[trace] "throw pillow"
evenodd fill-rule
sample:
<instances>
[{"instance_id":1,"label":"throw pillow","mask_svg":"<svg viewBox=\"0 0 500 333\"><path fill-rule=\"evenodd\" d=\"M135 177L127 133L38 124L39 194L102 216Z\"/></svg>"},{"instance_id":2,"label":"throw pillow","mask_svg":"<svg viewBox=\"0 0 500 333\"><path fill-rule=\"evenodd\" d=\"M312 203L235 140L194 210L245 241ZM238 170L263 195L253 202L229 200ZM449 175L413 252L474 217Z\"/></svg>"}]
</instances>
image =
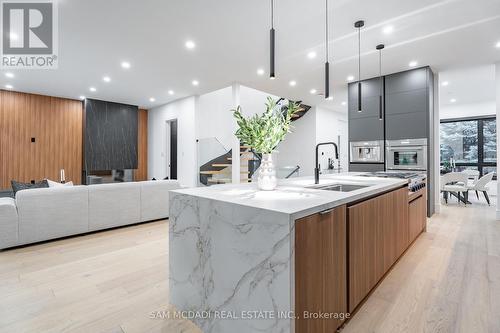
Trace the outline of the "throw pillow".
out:
<instances>
[{"instance_id":1,"label":"throw pillow","mask_svg":"<svg viewBox=\"0 0 500 333\"><path fill-rule=\"evenodd\" d=\"M49 186L47 180L43 180L37 183L32 184L30 183L24 183L13 180L11 180L11 183L13 191L14 196L15 196L17 192L23 190L27 189L44 188L48 188Z\"/></svg>"},{"instance_id":2,"label":"throw pillow","mask_svg":"<svg viewBox=\"0 0 500 333\"><path fill-rule=\"evenodd\" d=\"M47 179L46 179L48 183L49 187L53 187L68 186L73 186L73 182L72 181L65 183L61 183Z\"/></svg>"}]
</instances>

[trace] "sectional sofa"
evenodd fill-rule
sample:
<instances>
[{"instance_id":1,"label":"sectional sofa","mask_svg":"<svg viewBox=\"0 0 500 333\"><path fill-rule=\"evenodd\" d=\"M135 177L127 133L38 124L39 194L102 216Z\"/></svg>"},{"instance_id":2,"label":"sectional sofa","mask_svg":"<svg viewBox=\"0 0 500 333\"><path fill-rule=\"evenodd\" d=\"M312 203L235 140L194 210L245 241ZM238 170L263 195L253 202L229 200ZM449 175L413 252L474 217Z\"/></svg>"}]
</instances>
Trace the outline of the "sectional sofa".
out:
<instances>
[{"instance_id":1,"label":"sectional sofa","mask_svg":"<svg viewBox=\"0 0 500 333\"><path fill-rule=\"evenodd\" d=\"M153 220L167 218L169 210L168 191L180 188L179 182L172 180L160 180L139 182L106 184L86 186L63 186L19 191L15 198L0 198L0 249L33 243L68 236Z\"/></svg>"}]
</instances>

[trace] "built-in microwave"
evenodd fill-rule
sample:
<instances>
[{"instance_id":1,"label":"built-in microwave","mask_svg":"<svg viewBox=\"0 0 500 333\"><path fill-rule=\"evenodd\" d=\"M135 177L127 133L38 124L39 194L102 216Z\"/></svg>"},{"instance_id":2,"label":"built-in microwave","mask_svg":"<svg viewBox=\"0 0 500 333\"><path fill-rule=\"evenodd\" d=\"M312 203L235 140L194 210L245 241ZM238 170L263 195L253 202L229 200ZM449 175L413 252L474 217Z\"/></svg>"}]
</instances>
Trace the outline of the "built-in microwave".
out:
<instances>
[{"instance_id":1,"label":"built-in microwave","mask_svg":"<svg viewBox=\"0 0 500 333\"><path fill-rule=\"evenodd\" d=\"M427 170L427 139L421 139L386 140L386 170Z\"/></svg>"},{"instance_id":2,"label":"built-in microwave","mask_svg":"<svg viewBox=\"0 0 500 333\"><path fill-rule=\"evenodd\" d=\"M380 140L381 141L372 141L350 142L350 163L384 163L384 141Z\"/></svg>"}]
</instances>

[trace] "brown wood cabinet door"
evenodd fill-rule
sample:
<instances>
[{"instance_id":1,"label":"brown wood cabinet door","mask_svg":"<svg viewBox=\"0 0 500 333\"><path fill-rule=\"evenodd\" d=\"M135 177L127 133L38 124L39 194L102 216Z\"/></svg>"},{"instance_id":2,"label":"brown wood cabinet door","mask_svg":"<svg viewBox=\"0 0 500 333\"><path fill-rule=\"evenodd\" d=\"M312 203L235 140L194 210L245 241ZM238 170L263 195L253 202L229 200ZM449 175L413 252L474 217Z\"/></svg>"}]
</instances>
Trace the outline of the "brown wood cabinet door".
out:
<instances>
[{"instance_id":1,"label":"brown wood cabinet door","mask_svg":"<svg viewBox=\"0 0 500 333\"><path fill-rule=\"evenodd\" d=\"M296 321L296 333L310 333L335 332L343 321L335 318L329 319L304 319L305 312L314 313L343 314L347 313L346 258L346 206L341 206L331 211L317 214L300 219L295 222L295 313L298 317Z\"/></svg>"},{"instance_id":2,"label":"brown wood cabinet door","mask_svg":"<svg viewBox=\"0 0 500 333\"><path fill-rule=\"evenodd\" d=\"M413 242L424 229L426 224L426 202L425 195L423 195L409 203L409 243Z\"/></svg>"},{"instance_id":3,"label":"brown wood cabinet door","mask_svg":"<svg viewBox=\"0 0 500 333\"><path fill-rule=\"evenodd\" d=\"M399 257L406 247L408 236L408 220L407 189L400 189L352 206L348 208L348 241L349 299L349 311L352 312L390 268Z\"/></svg>"}]
</instances>

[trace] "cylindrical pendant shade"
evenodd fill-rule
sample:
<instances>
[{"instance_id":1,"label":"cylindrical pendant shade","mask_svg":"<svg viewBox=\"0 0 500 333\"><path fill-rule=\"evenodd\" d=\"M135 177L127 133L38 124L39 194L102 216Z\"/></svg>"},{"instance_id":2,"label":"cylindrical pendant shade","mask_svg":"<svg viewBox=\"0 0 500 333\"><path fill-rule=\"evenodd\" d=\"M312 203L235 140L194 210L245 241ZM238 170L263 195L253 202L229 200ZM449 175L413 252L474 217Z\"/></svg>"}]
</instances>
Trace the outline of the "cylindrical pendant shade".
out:
<instances>
[{"instance_id":1,"label":"cylindrical pendant shade","mask_svg":"<svg viewBox=\"0 0 500 333\"><path fill-rule=\"evenodd\" d=\"M362 112L362 87L361 82L358 82L358 112Z\"/></svg>"},{"instance_id":2,"label":"cylindrical pendant shade","mask_svg":"<svg viewBox=\"0 0 500 333\"><path fill-rule=\"evenodd\" d=\"M325 65L325 99L328 99L330 96L330 90L329 73L329 62L326 62Z\"/></svg>"},{"instance_id":3,"label":"cylindrical pendant shade","mask_svg":"<svg viewBox=\"0 0 500 333\"><path fill-rule=\"evenodd\" d=\"M273 79L275 78L275 31L273 27L271 30L270 28L270 78Z\"/></svg>"}]
</instances>

